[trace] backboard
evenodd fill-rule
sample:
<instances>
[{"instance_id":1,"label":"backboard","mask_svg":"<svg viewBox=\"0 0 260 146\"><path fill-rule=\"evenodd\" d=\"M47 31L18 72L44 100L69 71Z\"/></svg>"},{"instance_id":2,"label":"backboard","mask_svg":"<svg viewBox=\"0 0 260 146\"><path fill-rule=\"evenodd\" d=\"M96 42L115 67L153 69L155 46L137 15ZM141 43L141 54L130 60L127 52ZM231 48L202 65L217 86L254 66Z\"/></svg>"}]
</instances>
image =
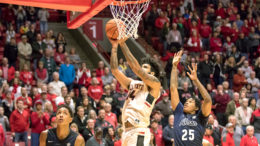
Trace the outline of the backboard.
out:
<instances>
[{"instance_id":1,"label":"backboard","mask_svg":"<svg viewBox=\"0 0 260 146\"><path fill-rule=\"evenodd\" d=\"M68 28L73 29L77 28L90 19L97 14L114 1L115 0L97 0L92 5L92 0L0 0L0 3L13 4L17 5L30 6L44 8L54 9L59 10L63 10L67 11L67 24ZM72 14L70 11L78 12L82 12L76 16L72 17L71 18Z\"/></svg>"}]
</instances>

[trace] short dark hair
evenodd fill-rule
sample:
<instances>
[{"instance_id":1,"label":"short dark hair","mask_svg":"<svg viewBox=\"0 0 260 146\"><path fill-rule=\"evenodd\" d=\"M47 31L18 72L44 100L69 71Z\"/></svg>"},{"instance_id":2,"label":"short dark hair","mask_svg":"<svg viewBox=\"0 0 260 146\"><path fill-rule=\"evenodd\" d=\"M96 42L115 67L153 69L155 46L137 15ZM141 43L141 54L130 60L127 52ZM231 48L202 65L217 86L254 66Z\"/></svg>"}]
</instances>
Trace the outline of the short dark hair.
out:
<instances>
[{"instance_id":1,"label":"short dark hair","mask_svg":"<svg viewBox=\"0 0 260 146\"><path fill-rule=\"evenodd\" d=\"M69 112L70 115L73 119L73 113L71 109L68 105L62 104L58 106L57 111L58 113L58 110L62 108L66 108Z\"/></svg>"},{"instance_id":2,"label":"short dark hair","mask_svg":"<svg viewBox=\"0 0 260 146\"><path fill-rule=\"evenodd\" d=\"M144 64L149 64L151 67L151 72L152 72L156 73L153 75L159 79L160 77L160 66L159 65L153 58L149 57L144 57L146 58L142 58L141 62L142 66Z\"/></svg>"},{"instance_id":3,"label":"short dark hair","mask_svg":"<svg viewBox=\"0 0 260 146\"><path fill-rule=\"evenodd\" d=\"M198 108L198 112L199 111L201 107L201 103L200 99L197 98L193 96L189 98L186 100L191 99L195 101L195 106Z\"/></svg>"}]
</instances>

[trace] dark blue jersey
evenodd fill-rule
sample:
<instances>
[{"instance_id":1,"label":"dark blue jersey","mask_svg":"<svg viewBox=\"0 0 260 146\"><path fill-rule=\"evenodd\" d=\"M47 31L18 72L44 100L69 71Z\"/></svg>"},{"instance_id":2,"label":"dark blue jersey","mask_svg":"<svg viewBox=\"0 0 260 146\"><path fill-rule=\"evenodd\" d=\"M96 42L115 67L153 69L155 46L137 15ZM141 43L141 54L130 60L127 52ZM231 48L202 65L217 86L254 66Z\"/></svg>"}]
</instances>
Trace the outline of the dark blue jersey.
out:
<instances>
[{"instance_id":1,"label":"dark blue jersey","mask_svg":"<svg viewBox=\"0 0 260 146\"><path fill-rule=\"evenodd\" d=\"M202 146L202 141L205 130L205 128L207 121L207 117L204 117L200 109L197 114L192 115L188 114L185 114L183 111L183 106L181 102L179 102L174 112L174 136L175 146Z\"/></svg>"},{"instance_id":2,"label":"dark blue jersey","mask_svg":"<svg viewBox=\"0 0 260 146\"><path fill-rule=\"evenodd\" d=\"M76 139L78 135L78 134L73 131L70 128L70 132L68 136L63 140L59 140L56 133L56 128L51 128L53 129L49 129L48 132L46 140L46 146L74 146L75 144Z\"/></svg>"}]
</instances>

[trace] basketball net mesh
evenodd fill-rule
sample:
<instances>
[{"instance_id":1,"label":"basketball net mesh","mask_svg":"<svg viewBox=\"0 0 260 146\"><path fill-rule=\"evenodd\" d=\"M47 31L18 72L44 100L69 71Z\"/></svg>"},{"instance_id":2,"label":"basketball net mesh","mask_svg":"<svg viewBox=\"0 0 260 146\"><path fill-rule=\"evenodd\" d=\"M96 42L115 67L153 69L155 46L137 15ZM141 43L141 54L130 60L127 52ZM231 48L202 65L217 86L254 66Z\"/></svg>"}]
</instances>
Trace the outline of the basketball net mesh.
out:
<instances>
[{"instance_id":1,"label":"basketball net mesh","mask_svg":"<svg viewBox=\"0 0 260 146\"><path fill-rule=\"evenodd\" d=\"M129 37L138 38L138 34L137 34L139 23L142 17L142 14L147 10L150 0L148 0L142 3L138 2L138 0L135 0L136 2L129 4L125 4L124 2L128 1L126 0L117 0L110 5L111 12L114 18L115 19L120 21L116 21L116 23L118 28L119 36L118 34L118 39L128 38ZM112 4L115 3L117 4Z\"/></svg>"}]
</instances>

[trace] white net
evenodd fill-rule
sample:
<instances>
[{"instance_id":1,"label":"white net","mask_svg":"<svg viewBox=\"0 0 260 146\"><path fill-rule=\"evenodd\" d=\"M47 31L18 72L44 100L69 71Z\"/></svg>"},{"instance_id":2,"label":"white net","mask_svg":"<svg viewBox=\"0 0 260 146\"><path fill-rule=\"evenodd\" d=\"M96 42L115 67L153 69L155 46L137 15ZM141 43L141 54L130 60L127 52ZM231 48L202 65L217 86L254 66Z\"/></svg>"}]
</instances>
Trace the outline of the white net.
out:
<instances>
[{"instance_id":1,"label":"white net","mask_svg":"<svg viewBox=\"0 0 260 146\"><path fill-rule=\"evenodd\" d=\"M111 12L114 18L114 19L118 19L122 21L116 21L118 29L119 34L118 39L122 39L128 37L132 37L136 39L138 36L137 32L138 30L138 26L143 14L147 9L150 2L150 0L115 0L110 6ZM123 21L123 26L122 24Z\"/></svg>"}]
</instances>

